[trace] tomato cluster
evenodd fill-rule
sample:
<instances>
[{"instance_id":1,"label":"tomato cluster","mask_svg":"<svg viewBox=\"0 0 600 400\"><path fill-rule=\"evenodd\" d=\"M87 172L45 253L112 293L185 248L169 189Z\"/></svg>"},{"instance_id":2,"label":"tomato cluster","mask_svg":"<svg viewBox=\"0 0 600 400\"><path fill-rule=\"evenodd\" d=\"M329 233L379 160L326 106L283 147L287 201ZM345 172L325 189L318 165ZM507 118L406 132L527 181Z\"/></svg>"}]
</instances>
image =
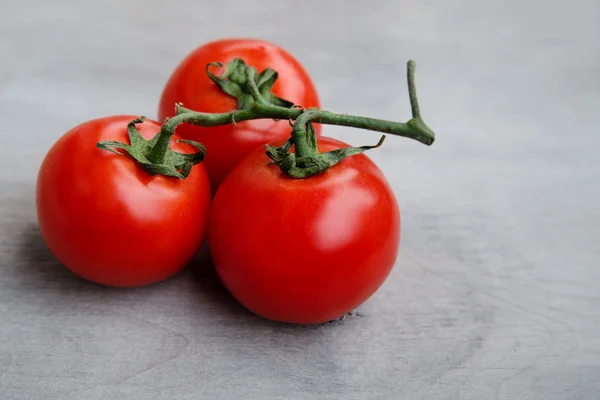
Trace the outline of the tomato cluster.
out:
<instances>
[{"instance_id":1,"label":"tomato cluster","mask_svg":"<svg viewBox=\"0 0 600 400\"><path fill-rule=\"evenodd\" d=\"M109 116L88 121L67 132L52 146L41 164L37 181L37 212L41 232L50 250L64 266L83 278L103 285L126 287L149 285L171 277L187 265L207 238L216 271L231 294L246 308L265 318L294 323L323 323L340 317L362 304L382 285L396 261L400 236L400 212L393 192L379 168L360 150L352 150L347 144L321 136L321 124L308 122L308 146L290 142L291 121L274 118L249 119L225 124L179 123L175 104L202 113L226 113L238 109L256 110L251 103L271 100L287 113L304 114L305 108L319 108L317 89L306 71L291 54L271 42L247 39L227 39L208 43L191 52L175 69L162 92L157 119L165 124L128 115ZM252 97L239 91L244 80L254 79L227 70L238 59L260 72ZM312 142L312 154L326 153L324 168L319 157L305 157ZM216 77L232 74L227 82ZM295 149L297 158L285 153Z\"/></svg>"}]
</instances>

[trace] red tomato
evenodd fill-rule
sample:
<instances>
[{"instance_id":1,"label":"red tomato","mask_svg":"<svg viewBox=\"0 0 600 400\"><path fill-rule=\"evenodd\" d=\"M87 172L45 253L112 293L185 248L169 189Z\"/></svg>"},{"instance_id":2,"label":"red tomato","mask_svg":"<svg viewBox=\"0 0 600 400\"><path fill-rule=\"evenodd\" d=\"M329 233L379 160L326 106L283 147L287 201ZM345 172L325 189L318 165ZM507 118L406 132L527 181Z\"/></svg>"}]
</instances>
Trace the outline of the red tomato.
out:
<instances>
[{"instance_id":1,"label":"red tomato","mask_svg":"<svg viewBox=\"0 0 600 400\"><path fill-rule=\"evenodd\" d=\"M206 64L213 62L219 62L225 65L234 58L242 58L247 64L255 67L259 72L270 67L279 73L272 92L277 96L305 107L320 107L316 89L308 74L299 62L283 49L267 41L241 38L220 40L208 43L194 50L180 63L167 82L160 100L158 116L160 121L173 116L175 104L181 102L187 108L200 112L221 113L235 110L237 105L236 99L224 93L206 74ZM177 128L177 133L185 138L197 141L205 145L207 149L207 156L203 162L208 172L213 192L217 189L226 174L243 158L255 149L275 140L286 139L290 136L290 127L287 121L275 121L266 119L240 122L234 125L228 125L206 128L185 124ZM211 72L218 76L224 72L224 68L212 67ZM320 134L321 125L315 124L316 134Z\"/></svg>"},{"instance_id":2,"label":"red tomato","mask_svg":"<svg viewBox=\"0 0 600 400\"><path fill-rule=\"evenodd\" d=\"M183 268L195 254L206 237L208 213L211 197L207 174L201 163L193 167L189 176L185 180L159 175L151 175L144 170L129 156L115 154L95 147L98 141L113 140L128 143L127 125L135 116L122 115L91 120L72 129L56 142L45 157L39 171L37 182L37 211L41 232L50 250L68 269L85 279L109 286L128 287L147 285L166 279ZM137 126L143 138L150 139L160 130L160 124L147 120ZM178 136L171 138L171 149L183 153L192 153L196 150L188 144L176 143Z\"/></svg>"},{"instance_id":3,"label":"red tomato","mask_svg":"<svg viewBox=\"0 0 600 400\"><path fill-rule=\"evenodd\" d=\"M211 211L209 231L209 244L216 271L231 294L247 309L265 318L286 322L313 324L337 319L365 302L383 283L393 267L398 253L400 234L400 215L395 197L383 174L366 155L360 154L347 158L324 173L304 179L293 179L284 175L276 165L267 165L270 161L262 150L257 150L233 169L216 193ZM334 139L322 137L318 146L321 152L349 146Z\"/></svg>"}]
</instances>

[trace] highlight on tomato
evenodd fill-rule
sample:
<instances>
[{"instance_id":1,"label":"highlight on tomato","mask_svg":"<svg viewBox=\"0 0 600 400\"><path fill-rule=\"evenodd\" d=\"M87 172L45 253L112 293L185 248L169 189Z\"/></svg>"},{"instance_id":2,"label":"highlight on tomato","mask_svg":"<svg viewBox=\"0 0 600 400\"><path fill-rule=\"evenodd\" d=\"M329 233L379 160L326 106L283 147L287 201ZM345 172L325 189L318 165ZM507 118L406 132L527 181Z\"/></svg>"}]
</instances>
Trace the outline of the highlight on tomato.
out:
<instances>
[{"instance_id":1,"label":"highlight on tomato","mask_svg":"<svg viewBox=\"0 0 600 400\"><path fill-rule=\"evenodd\" d=\"M119 287L134 287L152 284L168 278L183 268L194 256L206 238L211 197L209 181L204 167L201 163L205 150L200 144L183 140L156 122L128 115L117 115L88 121L75 127L63 135L51 148L43 160L37 177L36 196L37 215L42 235L50 250L64 266L80 277L104 285Z\"/></svg>"},{"instance_id":2,"label":"highlight on tomato","mask_svg":"<svg viewBox=\"0 0 600 400\"><path fill-rule=\"evenodd\" d=\"M164 88L159 102L158 121L175 116L175 104L179 103L191 110L209 113L225 113L236 109L240 110L251 106L254 100L246 84L244 62L257 68L257 89L273 104L288 108L296 105L306 107L321 107L315 85L303 65L283 48L269 41L247 38L230 38L209 42L197 48L187 55L173 71ZM183 137L203 143L208 150L204 163L214 192L230 170L246 156L256 149L274 140L285 139L289 136L288 120L278 121L268 118L241 121L231 121L227 124L215 126L195 126L187 124L179 127L177 133ZM316 133L320 135L321 126L315 125ZM243 62L231 64L234 59Z\"/></svg>"}]
</instances>

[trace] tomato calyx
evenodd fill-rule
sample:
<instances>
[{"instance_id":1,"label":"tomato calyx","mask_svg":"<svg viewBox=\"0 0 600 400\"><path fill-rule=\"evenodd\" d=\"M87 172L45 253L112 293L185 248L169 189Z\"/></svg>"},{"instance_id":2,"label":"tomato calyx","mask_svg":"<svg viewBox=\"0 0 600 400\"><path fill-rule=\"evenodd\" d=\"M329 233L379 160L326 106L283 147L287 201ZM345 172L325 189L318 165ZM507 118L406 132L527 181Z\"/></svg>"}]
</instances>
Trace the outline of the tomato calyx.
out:
<instances>
[{"instance_id":1,"label":"tomato calyx","mask_svg":"<svg viewBox=\"0 0 600 400\"><path fill-rule=\"evenodd\" d=\"M309 111L300 116L294 125L293 130L292 137L280 147L266 145L266 154L273 161L269 164L277 164L285 175L297 179L301 179L322 173L342 161L346 158L381 146L386 138L384 134L376 145L366 146L341 148L328 152L320 153L317 148L317 142L315 130L310 118L317 116L319 114L313 114ZM294 144L296 148L296 153L289 151Z\"/></svg>"},{"instance_id":2,"label":"tomato calyx","mask_svg":"<svg viewBox=\"0 0 600 400\"><path fill-rule=\"evenodd\" d=\"M237 99L237 110L249 109L257 100L257 97L268 103L278 107L289 108L294 106L293 102L277 97L270 91L278 78L278 73L270 67L258 73L254 67L249 66L240 58L235 58L227 64L224 72L219 76L214 75L210 70L211 67L217 67L221 68L223 64L219 62L212 62L207 64L206 68L206 72L210 79L225 93Z\"/></svg>"},{"instance_id":3,"label":"tomato calyx","mask_svg":"<svg viewBox=\"0 0 600 400\"><path fill-rule=\"evenodd\" d=\"M169 147L169 141L174 132L166 129L164 124L159 133L150 140L143 139L135 124L144 122L146 118L142 116L129 122L127 126L127 130L130 144L114 141L103 141L96 143L96 147L105 150L121 155L126 155L121 150L134 159L144 170L153 175L159 174L180 179L185 179L190 173L193 166L199 163L204 159L206 152L204 145L194 141L181 139L177 142L185 143L195 147L198 151L192 154L185 154L173 151Z\"/></svg>"}]
</instances>

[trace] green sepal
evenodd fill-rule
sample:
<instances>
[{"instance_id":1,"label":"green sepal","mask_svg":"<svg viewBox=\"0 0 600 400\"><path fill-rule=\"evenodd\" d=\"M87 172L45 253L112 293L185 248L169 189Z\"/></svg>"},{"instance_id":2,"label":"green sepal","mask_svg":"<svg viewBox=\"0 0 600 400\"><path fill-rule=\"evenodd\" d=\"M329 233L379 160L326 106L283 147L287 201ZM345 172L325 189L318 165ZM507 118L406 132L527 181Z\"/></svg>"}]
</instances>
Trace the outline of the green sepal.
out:
<instances>
[{"instance_id":1,"label":"green sepal","mask_svg":"<svg viewBox=\"0 0 600 400\"><path fill-rule=\"evenodd\" d=\"M97 143L95 147L121 155L124 155L123 151L134 159L144 170L153 175L159 174L180 179L185 179L190 173L193 166L203 161L206 154L206 147L200 143L189 140L177 140L180 142L188 144L196 148L198 152L191 154L187 154L176 152L168 148L162 160L158 163L154 163L148 159L148 155L158 140L161 134L160 132L150 140L143 139L135 124L144 123L145 117L142 116L128 123L127 128L130 144L127 144L115 141L102 141Z\"/></svg>"},{"instance_id":2,"label":"green sepal","mask_svg":"<svg viewBox=\"0 0 600 400\"><path fill-rule=\"evenodd\" d=\"M272 146L267 144L265 146L267 150L266 151L267 156L273 161L269 164L279 164L289 155L289 151L293 145L293 139L291 136L282 146L278 147Z\"/></svg>"},{"instance_id":3,"label":"green sepal","mask_svg":"<svg viewBox=\"0 0 600 400\"><path fill-rule=\"evenodd\" d=\"M248 86L246 70L250 67L240 58L236 58L228 63L223 74L217 76L210 72L210 67L215 66L220 68L224 65L219 62L213 62L206 65L206 72L210 79L225 93L237 99L237 110L247 109L256 102ZM290 108L294 106L294 103L276 96L271 92L273 86L278 78L278 74L275 70L268 68L255 76L255 83L259 93L267 103L281 107Z\"/></svg>"},{"instance_id":4,"label":"green sepal","mask_svg":"<svg viewBox=\"0 0 600 400\"><path fill-rule=\"evenodd\" d=\"M380 147L387 136L383 135L377 144L357 147L342 148L323 153L317 153L313 156L297 158L295 154L289 152L291 145L291 139L280 147L267 146L267 155L274 161L270 164L278 164L282 172L286 175L296 179L301 179L320 174L344 160L344 159L364 152L368 150Z\"/></svg>"}]
</instances>

